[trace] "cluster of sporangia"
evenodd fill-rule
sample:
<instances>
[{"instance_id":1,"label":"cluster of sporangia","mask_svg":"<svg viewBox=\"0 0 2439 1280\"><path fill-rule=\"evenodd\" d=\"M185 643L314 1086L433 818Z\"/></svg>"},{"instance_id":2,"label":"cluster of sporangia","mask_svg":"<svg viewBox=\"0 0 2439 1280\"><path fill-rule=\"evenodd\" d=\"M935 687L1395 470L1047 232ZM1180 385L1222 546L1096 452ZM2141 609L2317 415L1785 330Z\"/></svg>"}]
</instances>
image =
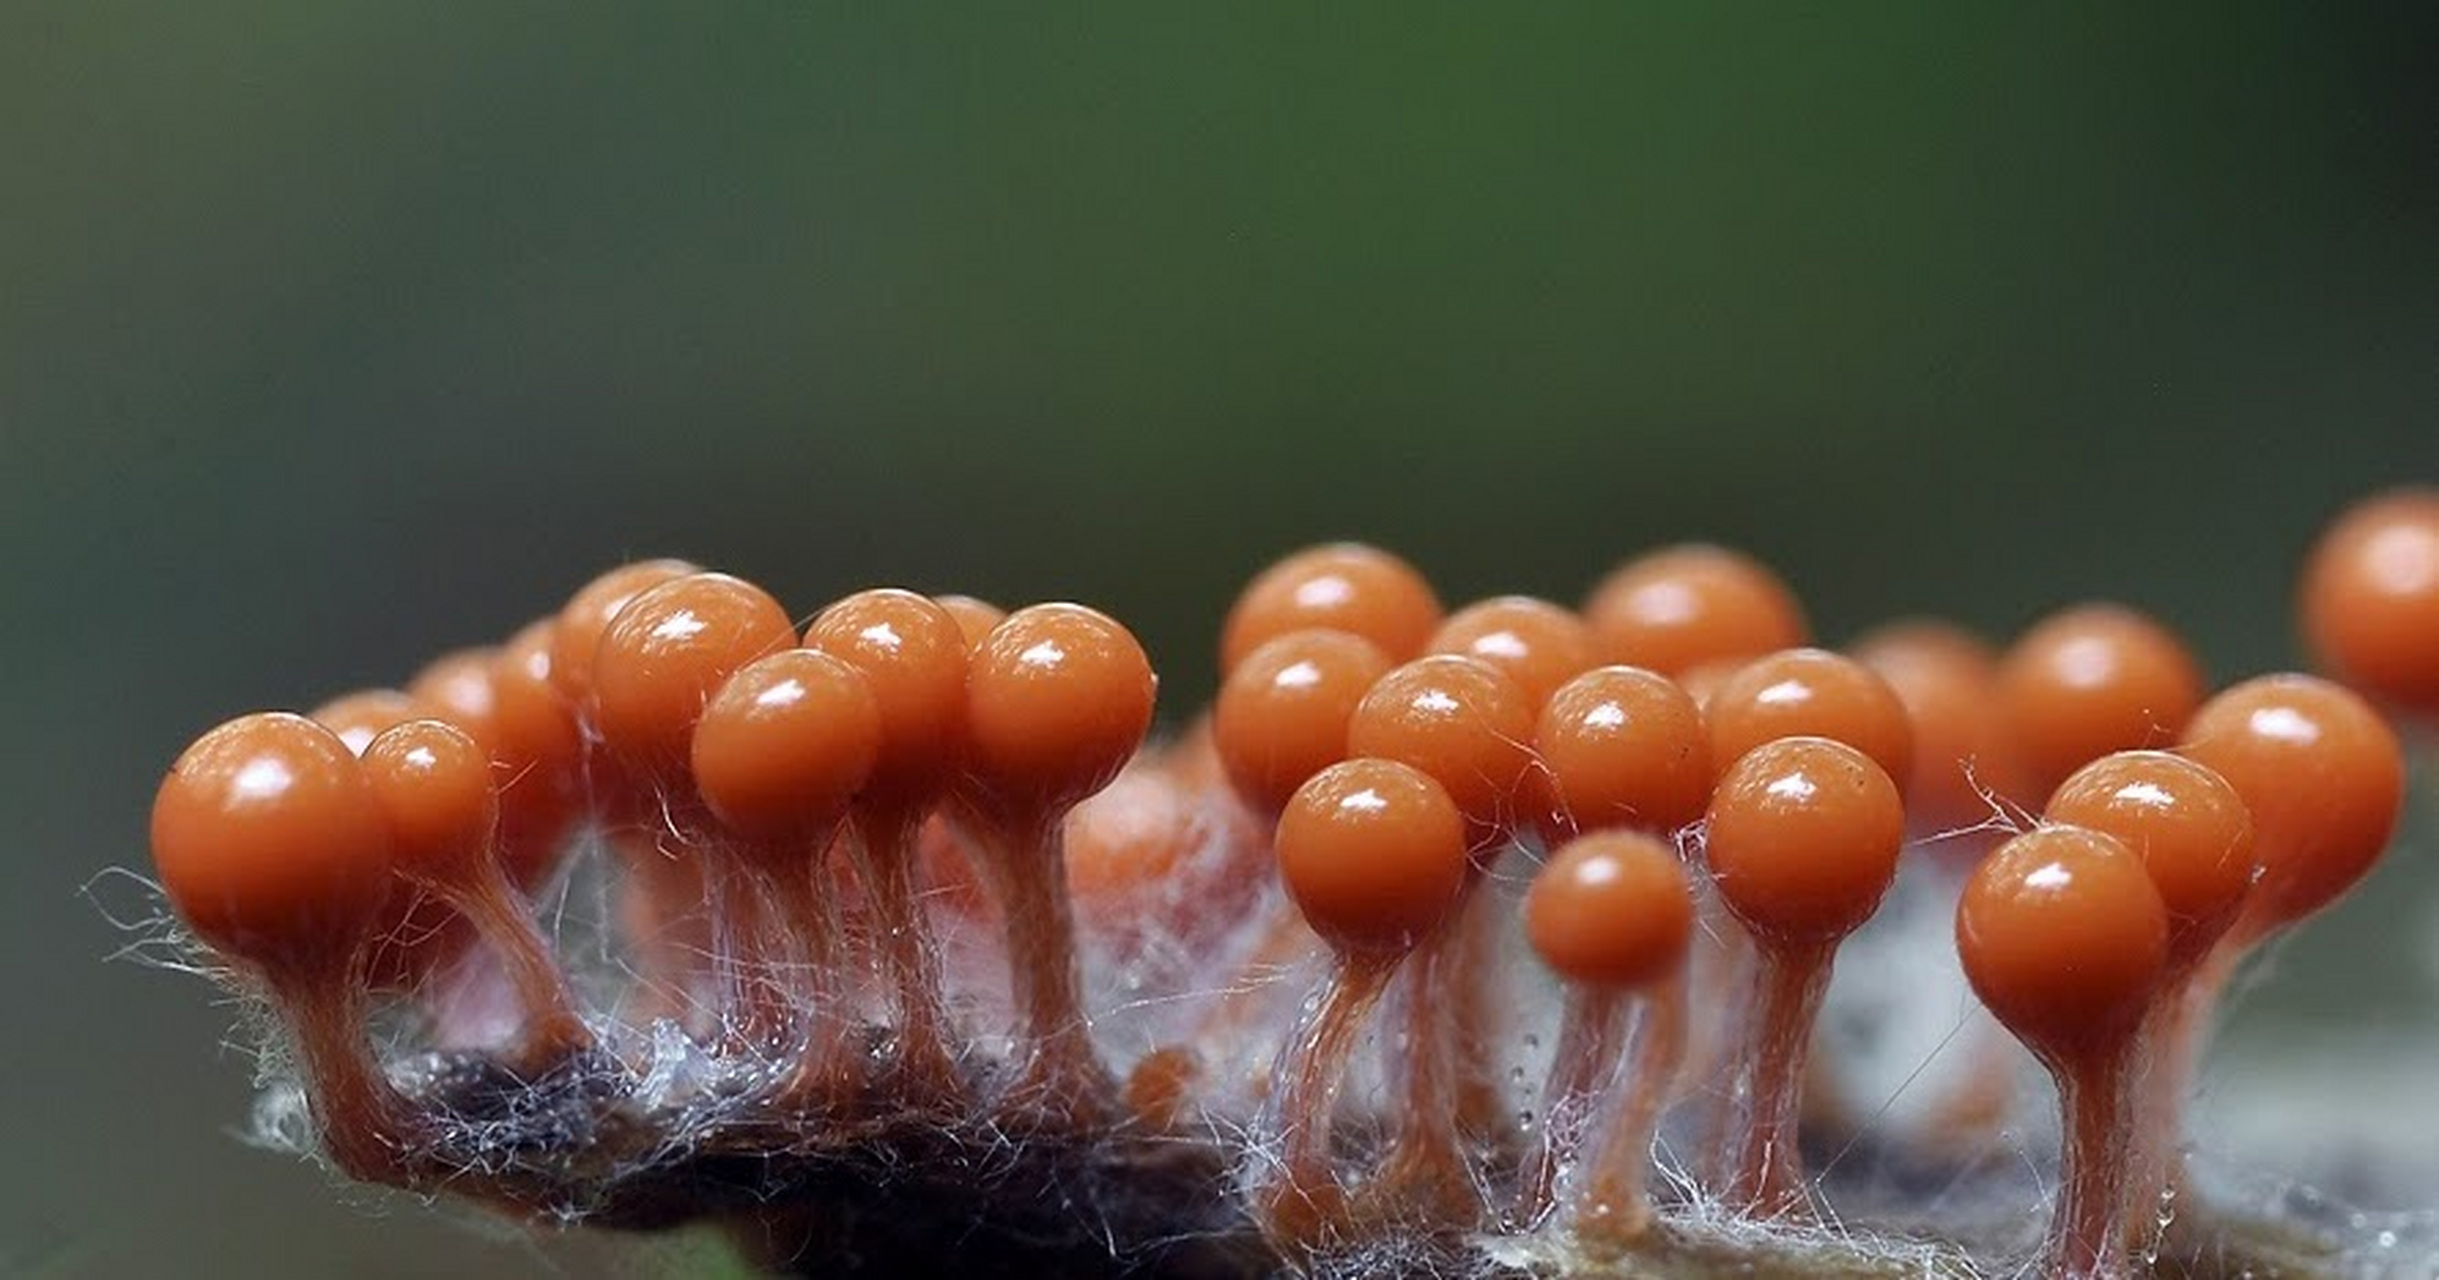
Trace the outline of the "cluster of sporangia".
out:
<instances>
[{"instance_id":1,"label":"cluster of sporangia","mask_svg":"<svg viewBox=\"0 0 2439 1280\"><path fill-rule=\"evenodd\" d=\"M196 937L267 992L290 1030L324 1150L356 1178L469 1192L540 1213L626 1166L571 1146L546 1192L447 1144L441 1108L374 1059L366 1017L379 996L421 1011L429 1048L477 1057L515 1082L642 1067L652 1045L685 1039L742 1125L811 1142L872 1116L987 1117L994 1132L1234 1141L1237 1206L1282 1258L1312 1257L1389 1233L1547 1240L1560 1257L1631 1256L1691 1197L1754 1221L1806 1222L1829 1210L1799 1154L1813 1022L1841 942L1878 909L1910 838L1952 865L1956 943L1973 990L2058 1079L2064 1141L2045 1274L2115 1275L2155 1248L2159 1200L2181 1184L2181 1109L2218 995L2242 956L2345 894L2389 843L2405 779L2398 740L2374 702L2411 717L2439 714L2439 491L2368 499L2325 534L2302 580L2301 622L2330 678L2277 673L2210 693L2180 639L2132 608L2090 603L2048 615L2000 651L1945 623L1902 622L1835 652L1812 647L1796 600L1766 568L1713 546L1666 548L1619 567L1578 610L1507 596L1447 613L1421 575L1387 552L1348 543L1296 552L1253 579L1226 618L1217 703L1171 747L1142 755L1156 678L1127 628L1093 609L866 591L830 604L805 625L752 583L667 560L619 567L498 648L447 655L400 690L350 694L309 714L249 714L205 733L173 766L158 795L151 836L163 888ZM1515 921L1566 996L1538 1121L1524 1123L1492 1074L1493 956ZM579 999L532 906L570 848L590 843L618 866L614 945L631 978L613 999ZM1137 1044L1097 1033L1077 959L1088 935L1111 947L1184 947L1140 1002L1182 1008ZM1262 1071L1227 1066L1282 972L1312 978ZM1704 1109L1689 1185L1647 1186L1656 1125L1674 1107ZM943 930L995 921L1005 940L954 951ZM950 996L944 968L989 972L1003 989Z\"/></svg>"}]
</instances>

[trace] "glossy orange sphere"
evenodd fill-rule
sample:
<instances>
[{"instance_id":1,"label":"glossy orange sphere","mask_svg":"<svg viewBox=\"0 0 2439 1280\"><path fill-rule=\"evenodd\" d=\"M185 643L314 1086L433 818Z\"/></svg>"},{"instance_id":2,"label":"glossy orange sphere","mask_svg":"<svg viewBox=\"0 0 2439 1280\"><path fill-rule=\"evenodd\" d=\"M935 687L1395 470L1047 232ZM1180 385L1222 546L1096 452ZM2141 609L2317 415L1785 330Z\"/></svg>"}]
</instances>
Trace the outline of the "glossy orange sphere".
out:
<instances>
[{"instance_id":1,"label":"glossy orange sphere","mask_svg":"<svg viewBox=\"0 0 2439 1280\"><path fill-rule=\"evenodd\" d=\"M1288 632L1311 629L1345 630L1371 641L1396 662L1416 656L1442 620L1442 604L1425 578L1413 566L1386 551L1358 543L1336 543L1308 548L1283 558L1256 576L1239 595L1223 624L1220 665L1224 676L1262 644Z\"/></svg>"},{"instance_id":2,"label":"glossy orange sphere","mask_svg":"<svg viewBox=\"0 0 2439 1280\"><path fill-rule=\"evenodd\" d=\"M2158 623L2133 609L2096 603L2051 614L2022 635L2005 655L1999 671L1999 697L2007 730L2023 770L2024 801L2038 806L2066 775L2110 752L2173 744L2205 693L2202 673L2183 641Z\"/></svg>"},{"instance_id":3,"label":"glossy orange sphere","mask_svg":"<svg viewBox=\"0 0 2439 1280\"><path fill-rule=\"evenodd\" d=\"M160 785L151 815L151 840L155 866L170 903L198 936L222 952L268 968L309 968L344 963L390 895L393 877L388 823L354 753L328 729L292 713L259 713L229 721L206 733L183 752Z\"/></svg>"},{"instance_id":4,"label":"glossy orange sphere","mask_svg":"<svg viewBox=\"0 0 2439 1280\"><path fill-rule=\"evenodd\" d=\"M935 597L934 602L956 622L969 650L978 645L1006 616L1006 611L998 606L968 595L950 594Z\"/></svg>"},{"instance_id":5,"label":"glossy orange sphere","mask_svg":"<svg viewBox=\"0 0 2439 1280\"><path fill-rule=\"evenodd\" d=\"M1106 788L1076 805L1066 821L1064 850L1068 889L1079 904L1124 903L1171 879L1196 854L1203 839L1217 828L1205 818L1200 798L1160 769L1140 767L1125 770Z\"/></svg>"},{"instance_id":6,"label":"glossy orange sphere","mask_svg":"<svg viewBox=\"0 0 2439 1280\"><path fill-rule=\"evenodd\" d=\"M882 731L880 711L859 670L828 654L798 647L763 657L741 668L723 684L703 712L692 738L691 763L699 792L716 817L734 831L756 842L792 843L788 852L808 858L814 850L801 846L827 837L837 826L877 760Z\"/></svg>"},{"instance_id":7,"label":"glossy orange sphere","mask_svg":"<svg viewBox=\"0 0 2439 1280\"><path fill-rule=\"evenodd\" d=\"M2298 604L2305 635L2318 660L2339 679L2373 696L2427 714L2439 713L2439 488L2416 487L2374 495L2349 508L2321 537L2308 561L2300 587Z\"/></svg>"},{"instance_id":8,"label":"glossy orange sphere","mask_svg":"<svg viewBox=\"0 0 2439 1280\"><path fill-rule=\"evenodd\" d=\"M1669 833L1701 818L1709 802L1715 773L1705 720L1691 697L1674 682L1642 668L1611 666L1588 671L1560 687L1543 707L1532 739L1541 766L1532 772L1533 789L1542 799L1544 837L1554 844L1573 832L1617 828Z\"/></svg>"},{"instance_id":9,"label":"glossy orange sphere","mask_svg":"<svg viewBox=\"0 0 2439 1280\"><path fill-rule=\"evenodd\" d=\"M338 736L353 754L361 755L378 734L399 724L437 714L436 709L402 691L391 689L364 689L340 695L314 708L308 716Z\"/></svg>"},{"instance_id":10,"label":"glossy orange sphere","mask_svg":"<svg viewBox=\"0 0 2439 1280\"><path fill-rule=\"evenodd\" d=\"M1584 836L1564 844L1535 876L1525 898L1526 938L1545 964L1564 977L1577 982L1612 988L1637 988L1675 973L1684 963L1694 927L1694 906L1686 877L1672 846L1646 834L1613 831Z\"/></svg>"},{"instance_id":11,"label":"glossy orange sphere","mask_svg":"<svg viewBox=\"0 0 2439 1280\"><path fill-rule=\"evenodd\" d=\"M1396 954L1442 926L1456 907L1469 875L1466 822L1446 790L1427 773L1395 761L1357 759L1336 763L1313 777L1290 800L1278 823L1274 847L1283 884L1314 931L1341 951Z\"/></svg>"},{"instance_id":12,"label":"glossy orange sphere","mask_svg":"<svg viewBox=\"0 0 2439 1280\"><path fill-rule=\"evenodd\" d=\"M2112 836L2073 826L2044 826L2009 840L1976 868L1962 892L1955 919L1958 950L1971 986L1992 1014L2038 1055L2053 1062L2070 1062L2123 1051L2160 987L2167 958L2168 913L2139 858Z\"/></svg>"},{"instance_id":13,"label":"glossy orange sphere","mask_svg":"<svg viewBox=\"0 0 2439 1280\"><path fill-rule=\"evenodd\" d=\"M1109 616L1079 604L1037 604L1014 612L973 653L965 691L970 774L983 794L1016 810L1056 810L1106 787L1141 746L1154 711L1157 681L1145 652L1129 630Z\"/></svg>"},{"instance_id":14,"label":"glossy orange sphere","mask_svg":"<svg viewBox=\"0 0 2439 1280\"><path fill-rule=\"evenodd\" d=\"M1769 654L1745 664L1718 686L1704 704L1713 760L1734 761L1760 745L1782 738L1809 736L1844 742L1871 757L1892 780L1910 779L1914 752L1912 721L1904 705L1886 681L1855 660L1820 649L1800 648Z\"/></svg>"},{"instance_id":15,"label":"glossy orange sphere","mask_svg":"<svg viewBox=\"0 0 2439 1280\"><path fill-rule=\"evenodd\" d=\"M487 750L492 749L496 735L497 697L493 674L499 651L489 646L453 650L425 665L407 685L406 692L435 716L459 728Z\"/></svg>"},{"instance_id":16,"label":"glossy orange sphere","mask_svg":"<svg viewBox=\"0 0 2439 1280\"><path fill-rule=\"evenodd\" d=\"M1935 828L1963 827L1990 818L1993 808L1986 792L2010 795L2022 791L1997 694L1998 653L1979 637L1949 623L1916 619L1876 629L1849 646L1850 655L1884 679L1906 709L1913 731L1913 762L1906 790L1909 806L1923 824Z\"/></svg>"},{"instance_id":17,"label":"glossy orange sphere","mask_svg":"<svg viewBox=\"0 0 2439 1280\"><path fill-rule=\"evenodd\" d=\"M608 570L579 589L555 616L548 667L553 684L581 715L590 715L594 656L601 637L618 614L639 594L671 580L701 572L701 567L683 560L664 558L633 562Z\"/></svg>"},{"instance_id":18,"label":"glossy orange sphere","mask_svg":"<svg viewBox=\"0 0 2439 1280\"><path fill-rule=\"evenodd\" d=\"M1868 756L1848 745L1823 738L1801 736L1768 743L1733 762L1720 777L1707 814L1706 854L1720 898L1762 943L1779 947L1832 943L1859 927L1875 912L1894 875L1906 828L1902 801L1892 780Z\"/></svg>"},{"instance_id":19,"label":"glossy orange sphere","mask_svg":"<svg viewBox=\"0 0 2439 1280\"><path fill-rule=\"evenodd\" d=\"M757 586L726 574L701 573L670 579L635 596L602 633L591 671L594 723L606 750L641 777L666 780L682 776L689 762L694 728L711 698L736 671L762 657L794 646L795 625L783 605Z\"/></svg>"},{"instance_id":20,"label":"glossy orange sphere","mask_svg":"<svg viewBox=\"0 0 2439 1280\"><path fill-rule=\"evenodd\" d=\"M803 647L826 653L857 669L880 715L881 738L871 777L871 791L884 797L919 800L935 793L951 778L963 743L969 640L958 617L938 602L903 589L885 588L856 592L826 607L805 629Z\"/></svg>"},{"instance_id":21,"label":"glossy orange sphere","mask_svg":"<svg viewBox=\"0 0 2439 1280\"><path fill-rule=\"evenodd\" d=\"M492 856L500 811L489 755L465 732L444 721L425 719L397 725L375 738L362 755L362 770L389 823L393 862L401 875L418 881L462 885L476 881L483 860Z\"/></svg>"},{"instance_id":22,"label":"glossy orange sphere","mask_svg":"<svg viewBox=\"0 0 2439 1280\"><path fill-rule=\"evenodd\" d=\"M1643 667L1671 677L1707 662L1756 656L1806 644L1810 631L1799 602L1780 577L1751 557L1723 547L1689 543L1654 551L1619 566L1595 588L1582 610L1604 662Z\"/></svg>"},{"instance_id":23,"label":"glossy orange sphere","mask_svg":"<svg viewBox=\"0 0 2439 1280\"><path fill-rule=\"evenodd\" d=\"M2250 812L2233 787L2209 768L2179 756L2160 751L2134 751L2107 755L2071 775L2050 799L2045 820L2097 831L2116 838L2140 859L2169 915L2171 961L2179 964L2199 959L2232 924L2259 871Z\"/></svg>"},{"instance_id":24,"label":"glossy orange sphere","mask_svg":"<svg viewBox=\"0 0 2439 1280\"><path fill-rule=\"evenodd\" d=\"M529 889L536 886L554 864L563 838L583 804L583 740L573 707L550 679L555 620L542 618L519 631L500 649L491 672L495 703L492 755L499 768L502 854L517 881Z\"/></svg>"},{"instance_id":25,"label":"glossy orange sphere","mask_svg":"<svg viewBox=\"0 0 2439 1280\"><path fill-rule=\"evenodd\" d=\"M1672 674L1667 677L1683 689L1699 708L1707 709L1710 700L1725 683L1754 658L1740 657L1707 661Z\"/></svg>"},{"instance_id":26,"label":"glossy orange sphere","mask_svg":"<svg viewBox=\"0 0 2439 1280\"><path fill-rule=\"evenodd\" d=\"M2337 899L2366 875L2390 843L2399 817L2406 777L2401 746L2391 727L2364 699L2336 683L2307 675L2283 674L2250 679L2218 693L2192 718L2181 753L2215 770L2243 798L2252 818L2262 875L2245 913L2267 926L2298 921Z\"/></svg>"},{"instance_id":27,"label":"glossy orange sphere","mask_svg":"<svg viewBox=\"0 0 2439 1280\"><path fill-rule=\"evenodd\" d=\"M1590 630L1577 614L1551 602L1527 596L1509 595L1476 602L1449 616L1425 645L1427 653L1469 656L1500 670L1520 689L1537 710L1560 685L1596 664Z\"/></svg>"},{"instance_id":28,"label":"glossy orange sphere","mask_svg":"<svg viewBox=\"0 0 2439 1280\"><path fill-rule=\"evenodd\" d=\"M1444 786L1462 811L1476 823L1502 827L1520 816L1519 792L1533 763L1534 710L1525 695L1499 671L1475 659L1450 655L1418 658L1383 675L1360 701L1346 731L1348 754L1400 761L1424 770Z\"/></svg>"},{"instance_id":29,"label":"glossy orange sphere","mask_svg":"<svg viewBox=\"0 0 2439 1280\"><path fill-rule=\"evenodd\" d=\"M1220 687L1211 717L1212 739L1231 785L1248 806L1265 815L1275 815L1300 786L1321 769L1348 757L1348 727L1359 703L1392 664L1376 645L1347 631L1311 630L1288 633L1266 642L1234 667Z\"/></svg>"}]
</instances>

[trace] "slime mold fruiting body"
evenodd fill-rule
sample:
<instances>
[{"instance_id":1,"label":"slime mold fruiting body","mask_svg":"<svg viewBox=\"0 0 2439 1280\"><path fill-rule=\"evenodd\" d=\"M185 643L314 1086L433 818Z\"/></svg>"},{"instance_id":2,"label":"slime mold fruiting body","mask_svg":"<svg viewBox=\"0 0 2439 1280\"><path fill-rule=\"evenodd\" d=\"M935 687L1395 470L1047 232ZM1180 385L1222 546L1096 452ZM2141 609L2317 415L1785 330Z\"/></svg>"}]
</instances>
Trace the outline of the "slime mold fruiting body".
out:
<instances>
[{"instance_id":1,"label":"slime mold fruiting body","mask_svg":"<svg viewBox=\"0 0 2439 1280\"><path fill-rule=\"evenodd\" d=\"M1226 614L1213 711L1154 747L1155 665L1122 623L1094 609L870 589L800 616L756 585L672 559L618 566L500 645L450 651L396 689L230 720L183 752L157 793L153 859L194 954L276 1015L259 1128L361 1180L468 1199L527 1222L642 1231L714 1223L760 1266L813 1274L862 1258L918 1267L967 1249L1041 1272L1815 1275L2341 1274L2378 1265L2363 1241L2214 1196L2184 1156L2185 1110L2220 995L2242 956L2343 896L2393 842L2406 768L2384 714L2439 711L2439 503L2409 490L2373 500L2334 526L2313 555L2299 599L2312 645L2338 679L2276 674L2209 694L2182 639L2123 605L2063 610L1999 650L1948 624L1917 619L1824 651L1788 585L1749 556L1709 545L1662 548L1621 565L1577 611L1527 596L1495 596L1449 614L1416 566L1359 543L1307 548L1256 575ZM1841 949L1867 934L1880 954L1956 955L1971 989L2060 1085L2060 1138L2017 1139L2023 1160L1975 1160L2030 1114L1997 1031L1966 1051L1986 1068L1936 1139L1877 1120L1841 1062L1854 1033L1815 1029ZM1908 982L1863 993L1885 1005L1943 997Z\"/></svg>"}]
</instances>

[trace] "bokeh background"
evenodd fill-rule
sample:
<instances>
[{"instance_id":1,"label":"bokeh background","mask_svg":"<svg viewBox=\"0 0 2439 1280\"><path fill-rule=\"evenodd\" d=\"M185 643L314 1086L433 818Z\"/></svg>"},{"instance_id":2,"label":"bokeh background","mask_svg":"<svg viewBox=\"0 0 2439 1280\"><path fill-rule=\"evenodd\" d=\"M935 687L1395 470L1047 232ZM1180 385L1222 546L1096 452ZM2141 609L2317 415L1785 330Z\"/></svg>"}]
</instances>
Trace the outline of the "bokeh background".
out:
<instances>
[{"instance_id":1,"label":"bokeh background","mask_svg":"<svg viewBox=\"0 0 2439 1280\"><path fill-rule=\"evenodd\" d=\"M2286 592L2308 536L2344 500L2386 482L2439 479L2439 30L2428 6L2165 13L1730 9L1141 6L542 6L88 0L0 7L0 946L0 1273L466 1275L685 1269L680 1251L533 1243L410 1202L337 1191L316 1171L237 1145L247 1063L220 1045L230 1017L197 982L104 960L120 941L79 889L105 866L145 866L144 817L158 773L189 737L227 714L394 680L440 649L503 635L614 560L674 552L754 575L803 608L871 582L1096 602L1136 624L1163 666L1172 718L1207 695L1216 617L1240 579L1279 550L1330 535L1381 540L1426 564L1453 600L1508 588L1572 598L1611 561L1650 542L1701 535L1751 547L1788 572L1833 640L1894 611L1939 610L2002 634L2048 607L2093 594L2133 600L2188 629L2221 678L2293 661ZM2373 892L2319 925L2248 1008L2238 1045L2433 1021L2429 925L2439 877L2401 858Z\"/></svg>"}]
</instances>

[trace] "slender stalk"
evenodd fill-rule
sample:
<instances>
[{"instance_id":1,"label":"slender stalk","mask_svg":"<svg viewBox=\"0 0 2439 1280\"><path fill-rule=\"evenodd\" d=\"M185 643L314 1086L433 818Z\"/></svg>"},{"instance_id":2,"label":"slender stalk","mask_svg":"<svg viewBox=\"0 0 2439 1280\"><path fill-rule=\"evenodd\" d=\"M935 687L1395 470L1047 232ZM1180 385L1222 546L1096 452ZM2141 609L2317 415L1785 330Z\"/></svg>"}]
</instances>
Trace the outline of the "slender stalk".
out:
<instances>
[{"instance_id":1,"label":"slender stalk","mask_svg":"<svg viewBox=\"0 0 2439 1280\"><path fill-rule=\"evenodd\" d=\"M294 1036L311 1107L327 1153L340 1169L355 1179L398 1186L412 1185L409 1153L416 1128L411 1107L375 1062L365 1039L365 990L352 976L360 971L358 958L349 957L344 967L327 972L318 969L269 975L273 993Z\"/></svg>"},{"instance_id":2,"label":"slender stalk","mask_svg":"<svg viewBox=\"0 0 2439 1280\"><path fill-rule=\"evenodd\" d=\"M2048 1274L2061 1280L2120 1280L2130 1274L2122 1219L2129 1179L2127 1111L2130 1056L2121 1052L2098 1052L2083 1060L2053 1064L2066 1119L2061 1188L2050 1235Z\"/></svg>"},{"instance_id":3,"label":"slender stalk","mask_svg":"<svg viewBox=\"0 0 2439 1280\"><path fill-rule=\"evenodd\" d=\"M1533 1145L1520 1168L1518 1192L1510 1210L1510 1224L1521 1229L1538 1225L1553 1207L1562 1173L1576 1162L1604 1086L1608 1083L1617 1061L1618 1033L1626 1005L1623 992L1581 987L1570 989L1552 1064L1542 1094L1542 1116Z\"/></svg>"},{"instance_id":4,"label":"slender stalk","mask_svg":"<svg viewBox=\"0 0 2439 1280\"><path fill-rule=\"evenodd\" d=\"M1674 1087L1685 1056L1687 1040L1687 982L1682 970L1644 990L1626 1073L1618 1083L1619 1097L1592 1169L1590 1180L1573 1216L1578 1237L1608 1245L1621 1245L1642 1235L1652 1218L1646 1189L1652 1141L1659 1115Z\"/></svg>"},{"instance_id":5,"label":"slender stalk","mask_svg":"<svg viewBox=\"0 0 2439 1280\"><path fill-rule=\"evenodd\" d=\"M1814 1022L1830 973L1830 953L1820 947L1785 951L1765 947L1759 951L1753 1023L1738 1092L1745 1109L1727 1189L1731 1202L1760 1217L1805 1212L1808 1208L1797 1144L1802 1082Z\"/></svg>"},{"instance_id":6,"label":"slender stalk","mask_svg":"<svg viewBox=\"0 0 2439 1280\"><path fill-rule=\"evenodd\" d=\"M1274 1075L1285 1083L1267 1102L1258 1129L1277 1157L1255 1169L1248 1195L1264 1233L1286 1248L1300 1248L1322 1242L1347 1219L1346 1196L1332 1162L1333 1119L1339 1089L1359 1032L1397 969L1398 957L1344 956L1332 967L1319 1000L1309 1005L1280 1051Z\"/></svg>"},{"instance_id":7,"label":"slender stalk","mask_svg":"<svg viewBox=\"0 0 2439 1280\"><path fill-rule=\"evenodd\" d=\"M917 807L900 805L859 808L851 818L852 838L849 843L859 879L871 896L878 956L894 1000L898 1048L898 1066L912 1096L943 1101L956 1099L963 1089L946 1040L948 1021L943 1001L936 950L919 903L915 846L925 812Z\"/></svg>"}]
</instances>

